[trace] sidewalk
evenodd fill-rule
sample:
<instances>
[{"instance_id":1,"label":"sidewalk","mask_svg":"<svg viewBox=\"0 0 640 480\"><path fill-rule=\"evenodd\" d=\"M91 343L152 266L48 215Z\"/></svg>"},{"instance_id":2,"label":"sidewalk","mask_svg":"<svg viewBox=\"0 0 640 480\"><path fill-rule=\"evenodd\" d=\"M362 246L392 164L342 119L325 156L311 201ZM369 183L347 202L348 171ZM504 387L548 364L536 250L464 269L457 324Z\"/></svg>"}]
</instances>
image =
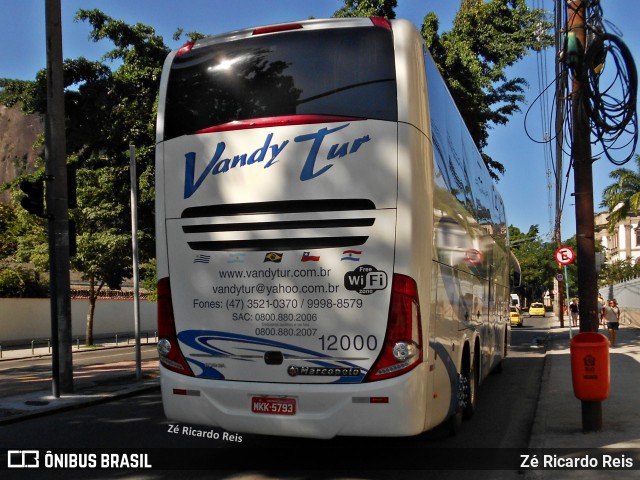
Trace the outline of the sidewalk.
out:
<instances>
[{"instance_id":1,"label":"sidewalk","mask_svg":"<svg viewBox=\"0 0 640 480\"><path fill-rule=\"evenodd\" d=\"M53 397L50 362L47 368L49 374L47 379L42 379L34 373L28 373L16 379L15 383L3 386L0 390L0 426L57 411L63 411L82 406L104 402L141 392L154 390L159 387L158 360L141 360L140 378L138 380L135 361L126 361L86 366L75 366L76 355L82 355L88 348L82 346L73 348L74 362L74 392L70 394L60 394L59 398ZM0 370L7 367L9 361L19 359L50 360L51 352L48 346L4 349L0 361ZM89 350L133 349L134 345L107 343Z\"/></svg>"},{"instance_id":2,"label":"sidewalk","mask_svg":"<svg viewBox=\"0 0 640 480\"><path fill-rule=\"evenodd\" d=\"M597 470L526 470L526 479L551 479L636 479L640 477L640 413L640 328L626 324L621 326L618 334L617 345L609 349L610 373L610 393L608 399L602 401L602 430L584 433L582 421L582 401L577 399L574 394L572 381L569 328L560 328L558 320L554 318L550 328L539 400L529 445L529 449L544 449L553 454L553 449L573 449L575 456L596 455L600 458L604 452L589 452L588 449L611 449L611 455L617 456L634 457L634 470L621 469ZM580 331L574 327L571 332L576 336ZM607 333L602 326L599 333Z\"/></svg>"}]
</instances>

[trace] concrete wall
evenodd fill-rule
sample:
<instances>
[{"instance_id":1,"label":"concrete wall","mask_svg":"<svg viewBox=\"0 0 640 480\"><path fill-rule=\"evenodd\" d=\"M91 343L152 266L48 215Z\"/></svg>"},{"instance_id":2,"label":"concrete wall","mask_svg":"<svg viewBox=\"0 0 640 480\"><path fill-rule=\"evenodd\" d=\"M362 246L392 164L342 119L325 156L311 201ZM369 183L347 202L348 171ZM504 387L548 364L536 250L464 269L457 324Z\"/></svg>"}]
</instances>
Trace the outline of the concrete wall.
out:
<instances>
[{"instance_id":1,"label":"concrete wall","mask_svg":"<svg viewBox=\"0 0 640 480\"><path fill-rule=\"evenodd\" d=\"M603 288L599 290L605 300L615 298L617 301L621 312L620 319L621 324L628 324L640 327L640 277L626 282Z\"/></svg>"},{"instance_id":2,"label":"concrete wall","mask_svg":"<svg viewBox=\"0 0 640 480\"><path fill-rule=\"evenodd\" d=\"M51 334L51 324L50 303L49 299L32 299L0 298L0 345L24 344L36 340L50 339ZM135 331L134 320L134 307L133 300L121 300L99 299L96 304L93 330L95 339L115 334L131 334ZM71 299L72 334L73 338L79 337L82 343L85 339L86 318L89 304L87 299ZM141 332L155 333L157 329L157 308L156 303L146 300L140 300L140 326Z\"/></svg>"}]
</instances>

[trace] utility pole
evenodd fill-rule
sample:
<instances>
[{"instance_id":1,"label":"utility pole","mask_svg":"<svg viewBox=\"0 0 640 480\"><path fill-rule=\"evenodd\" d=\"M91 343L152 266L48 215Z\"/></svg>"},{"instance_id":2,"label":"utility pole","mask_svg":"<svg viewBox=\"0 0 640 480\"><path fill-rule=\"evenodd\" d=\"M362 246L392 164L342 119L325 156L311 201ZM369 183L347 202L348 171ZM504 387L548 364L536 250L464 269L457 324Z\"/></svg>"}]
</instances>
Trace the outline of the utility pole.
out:
<instances>
[{"instance_id":1,"label":"utility pole","mask_svg":"<svg viewBox=\"0 0 640 480\"><path fill-rule=\"evenodd\" d=\"M130 200L132 232L132 249L133 271L134 295L134 320L135 342L136 380L142 380L141 357L140 330L139 279L138 238L138 223L137 208L138 204L137 187L136 159L135 152L135 145L130 144Z\"/></svg>"},{"instance_id":2,"label":"utility pole","mask_svg":"<svg viewBox=\"0 0 640 480\"><path fill-rule=\"evenodd\" d=\"M584 67L584 53L586 45L586 32L585 17L586 3L582 0L568 0L569 14L568 20L570 44L574 35L574 51L568 53L576 55L572 66L574 71L571 100L572 138L571 152L574 170L574 181L578 274L578 285L580 332L598 332L597 294L597 278L595 264L595 241L592 162L590 135L590 123L583 106L583 89L588 87L581 84L581 74ZM602 430L602 406L600 401L582 401L582 416L583 432Z\"/></svg>"},{"instance_id":3,"label":"utility pole","mask_svg":"<svg viewBox=\"0 0 640 480\"><path fill-rule=\"evenodd\" d=\"M566 91L566 69L562 68L560 64L560 53L563 48L563 38L562 31L563 29L561 12L563 0L556 0L556 8L555 42L556 52L555 73L558 80L556 92L556 114L555 125L556 143L555 147L557 164L555 173L556 193L555 239L557 248L562 246L561 228L562 198L562 184L564 129L563 125L564 119L564 106ZM558 281L557 299L558 309L558 316L560 323L560 327L564 329L564 308L565 286L563 281ZM563 274L559 264L557 274Z\"/></svg>"},{"instance_id":4,"label":"utility pole","mask_svg":"<svg viewBox=\"0 0 640 480\"><path fill-rule=\"evenodd\" d=\"M73 393L71 319L68 202L66 156L64 93L61 15L61 0L46 0L45 9L46 27L47 79L47 112L45 122L45 169L49 249L52 343L53 396L57 398L63 393Z\"/></svg>"}]
</instances>

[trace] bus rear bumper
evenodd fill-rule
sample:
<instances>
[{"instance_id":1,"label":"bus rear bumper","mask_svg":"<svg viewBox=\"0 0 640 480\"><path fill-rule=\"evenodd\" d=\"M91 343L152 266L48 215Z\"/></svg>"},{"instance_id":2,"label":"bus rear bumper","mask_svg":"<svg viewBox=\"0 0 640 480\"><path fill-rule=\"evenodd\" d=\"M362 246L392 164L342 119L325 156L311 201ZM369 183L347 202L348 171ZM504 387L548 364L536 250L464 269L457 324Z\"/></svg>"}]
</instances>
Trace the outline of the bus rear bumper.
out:
<instances>
[{"instance_id":1,"label":"bus rear bumper","mask_svg":"<svg viewBox=\"0 0 640 480\"><path fill-rule=\"evenodd\" d=\"M337 436L409 436L421 433L425 428L427 397L427 366L423 363L410 372L399 377L372 383L356 384L285 384L221 381L188 377L163 369L161 377L161 387L164 410L167 418L173 421L220 427L230 433L253 433L257 434L315 438L331 438ZM295 400L295 414L289 415L252 412L252 403L254 398L286 398Z\"/></svg>"}]
</instances>

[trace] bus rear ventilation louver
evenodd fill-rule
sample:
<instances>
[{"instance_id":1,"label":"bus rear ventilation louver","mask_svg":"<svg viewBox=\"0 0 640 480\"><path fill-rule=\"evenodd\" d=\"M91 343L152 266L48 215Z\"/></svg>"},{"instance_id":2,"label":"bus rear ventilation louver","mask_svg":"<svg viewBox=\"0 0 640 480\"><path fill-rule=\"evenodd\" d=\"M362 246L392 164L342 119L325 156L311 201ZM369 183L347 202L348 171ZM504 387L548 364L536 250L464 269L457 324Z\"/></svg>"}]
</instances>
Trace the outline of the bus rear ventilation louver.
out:
<instances>
[{"instance_id":1,"label":"bus rear ventilation louver","mask_svg":"<svg viewBox=\"0 0 640 480\"><path fill-rule=\"evenodd\" d=\"M333 199L331 200L310 200L266 202L189 207L182 212L182 219L196 219L209 220L209 223L203 223L183 225L182 229L184 233L191 236L201 234L212 238L187 240L191 249L201 251L276 251L335 248L363 245L369 236L361 234L363 228L370 227L375 223L375 216L354 215L354 211L375 210L375 204L368 199Z\"/></svg>"}]
</instances>

